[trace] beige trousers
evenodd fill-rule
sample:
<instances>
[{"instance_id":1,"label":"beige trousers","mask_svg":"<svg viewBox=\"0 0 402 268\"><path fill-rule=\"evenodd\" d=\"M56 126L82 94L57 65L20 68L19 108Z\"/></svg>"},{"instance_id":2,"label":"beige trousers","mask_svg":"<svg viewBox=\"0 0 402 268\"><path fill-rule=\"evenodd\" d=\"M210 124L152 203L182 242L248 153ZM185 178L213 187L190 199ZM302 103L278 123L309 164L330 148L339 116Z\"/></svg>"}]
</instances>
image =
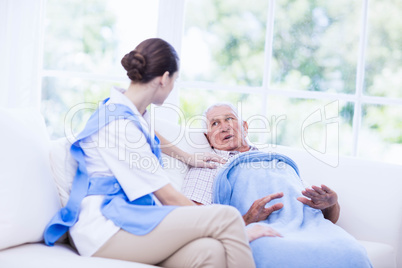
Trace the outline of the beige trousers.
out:
<instances>
[{"instance_id":1,"label":"beige trousers","mask_svg":"<svg viewBox=\"0 0 402 268\"><path fill-rule=\"evenodd\" d=\"M243 221L239 212L233 207L218 205L210 206L194 206L177 208L167 215L163 221L151 232L143 236L138 236L121 230L100 248L93 256L131 261L167 267L215 267L219 268L230 267L246 268L255 266L247 238Z\"/></svg>"}]
</instances>

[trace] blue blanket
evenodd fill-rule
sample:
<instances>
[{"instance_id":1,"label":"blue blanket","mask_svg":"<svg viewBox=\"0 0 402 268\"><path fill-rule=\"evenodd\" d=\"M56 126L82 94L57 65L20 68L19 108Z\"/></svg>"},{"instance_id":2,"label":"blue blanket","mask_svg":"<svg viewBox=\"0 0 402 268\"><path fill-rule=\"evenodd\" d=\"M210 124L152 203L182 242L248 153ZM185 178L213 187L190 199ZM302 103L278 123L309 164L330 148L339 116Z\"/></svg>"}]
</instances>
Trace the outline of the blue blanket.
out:
<instances>
[{"instance_id":1,"label":"blue blanket","mask_svg":"<svg viewBox=\"0 0 402 268\"><path fill-rule=\"evenodd\" d=\"M253 252L254 259L258 268L273 267L331 267L337 268L354 267L372 267L364 248L350 235L341 228L323 217L321 210L314 209L299 202L296 198L302 196L301 192L304 188L296 164L289 158L283 155L258 152L247 152L234 157L218 174L214 183L214 203L230 205L235 207L244 215L255 200L273 193L284 192L284 197L271 201L267 206L281 202L285 205L282 209L273 213L266 220L257 224L267 224L280 233L284 237L263 237L255 240L250 244Z\"/></svg>"}]
</instances>

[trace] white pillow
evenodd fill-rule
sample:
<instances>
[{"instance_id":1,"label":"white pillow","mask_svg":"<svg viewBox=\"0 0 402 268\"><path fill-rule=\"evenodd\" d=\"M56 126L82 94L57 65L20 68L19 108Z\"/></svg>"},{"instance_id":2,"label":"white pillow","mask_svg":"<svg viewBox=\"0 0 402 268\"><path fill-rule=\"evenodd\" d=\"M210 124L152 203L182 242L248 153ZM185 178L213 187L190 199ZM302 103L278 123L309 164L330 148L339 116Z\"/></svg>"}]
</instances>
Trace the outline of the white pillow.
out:
<instances>
[{"instance_id":1,"label":"white pillow","mask_svg":"<svg viewBox=\"0 0 402 268\"><path fill-rule=\"evenodd\" d=\"M0 158L1 162L0 177L0 249L11 247L25 243L42 241L44 228L60 207L57 190L52 178L49 161L49 141L43 118L38 111L31 109L8 110L0 108L0 124L2 128L0 135Z\"/></svg>"},{"instance_id":2,"label":"white pillow","mask_svg":"<svg viewBox=\"0 0 402 268\"><path fill-rule=\"evenodd\" d=\"M51 141L50 146L50 159L51 167L53 175L58 191L60 197L61 203L63 207L67 204L69 197L73 180L76 173L78 164L72 156L70 152L71 142L66 138L61 138L56 140Z\"/></svg>"},{"instance_id":3,"label":"white pillow","mask_svg":"<svg viewBox=\"0 0 402 268\"><path fill-rule=\"evenodd\" d=\"M158 133L171 142L176 146L182 150L191 154L198 153L209 152L213 152L204 134L196 129L190 130L173 123L165 121L159 120L155 120L155 129ZM179 192L180 190L185 176L189 169L188 165L172 157L163 154L163 159L164 167L168 175L172 182L172 184Z\"/></svg>"},{"instance_id":4,"label":"white pillow","mask_svg":"<svg viewBox=\"0 0 402 268\"><path fill-rule=\"evenodd\" d=\"M155 130L165 138L181 149L189 153L194 153L213 152L204 134L201 129L193 128L187 128L183 126L162 120L155 120Z\"/></svg>"},{"instance_id":5,"label":"white pillow","mask_svg":"<svg viewBox=\"0 0 402 268\"><path fill-rule=\"evenodd\" d=\"M162 158L164 169L170 180L172 185L176 190L180 191L181 189L184 178L189 169L188 165L174 158L162 153Z\"/></svg>"}]
</instances>

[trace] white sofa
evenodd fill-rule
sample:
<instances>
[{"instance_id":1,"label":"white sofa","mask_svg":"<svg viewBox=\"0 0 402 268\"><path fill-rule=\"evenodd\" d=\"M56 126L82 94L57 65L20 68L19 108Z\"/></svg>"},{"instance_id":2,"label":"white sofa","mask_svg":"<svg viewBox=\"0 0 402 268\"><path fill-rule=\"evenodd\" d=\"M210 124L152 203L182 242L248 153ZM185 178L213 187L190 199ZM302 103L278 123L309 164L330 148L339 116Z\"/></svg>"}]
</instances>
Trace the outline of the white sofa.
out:
<instances>
[{"instance_id":1,"label":"white sofa","mask_svg":"<svg viewBox=\"0 0 402 268\"><path fill-rule=\"evenodd\" d=\"M65 197L63 191L68 183L63 181L73 173L74 164L68 154L68 145L67 140L50 141L48 137L43 119L39 112L28 109L16 110L8 110L0 109L0 124L3 130L0 135L1 150L0 191L0 267L7 268L58 267L62 268L81 267L153 267L148 265L108 259L82 257L70 246L65 242L49 247L43 244L42 237L43 229L51 217L60 207ZM354 236L367 250L374 267L402 267L402 193L402 166L384 164L340 156L338 167L333 168L323 163L304 151L285 147L269 148L287 155L294 159L298 165L302 178L311 184L326 184L338 193L341 209L341 216L338 224ZM164 122L159 122L156 129L168 139L177 141L182 149L193 152L208 151L202 133L183 133L179 127L170 125ZM188 167L177 160L164 156L165 165L174 185L179 188Z\"/></svg>"}]
</instances>

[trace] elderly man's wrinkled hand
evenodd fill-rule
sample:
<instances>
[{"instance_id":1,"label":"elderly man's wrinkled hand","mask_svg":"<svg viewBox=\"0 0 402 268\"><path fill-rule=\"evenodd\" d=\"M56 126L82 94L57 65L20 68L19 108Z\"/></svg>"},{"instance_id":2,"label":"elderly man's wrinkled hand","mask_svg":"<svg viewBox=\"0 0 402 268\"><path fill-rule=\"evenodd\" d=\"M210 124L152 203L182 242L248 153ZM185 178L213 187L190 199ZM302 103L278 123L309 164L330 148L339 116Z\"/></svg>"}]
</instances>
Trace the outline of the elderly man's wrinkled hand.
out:
<instances>
[{"instance_id":1,"label":"elderly man's wrinkled hand","mask_svg":"<svg viewBox=\"0 0 402 268\"><path fill-rule=\"evenodd\" d=\"M276 199L283 197L283 193L281 192L279 193L272 194L256 200L252 205L248 211L243 217L244 220L246 224L247 225L254 222L258 222L267 219L268 216L273 212L279 210L283 207L283 203L277 203L271 206L267 207L266 206L271 200Z\"/></svg>"},{"instance_id":2,"label":"elderly man's wrinkled hand","mask_svg":"<svg viewBox=\"0 0 402 268\"><path fill-rule=\"evenodd\" d=\"M307 197L308 198L302 197L298 197L297 200L313 208L319 209L322 210L328 208L337 204L338 198L336 193L328 187L325 185L321 185L321 187L316 186L312 186L311 189L307 188L303 191L302 192L303 195Z\"/></svg>"}]
</instances>

